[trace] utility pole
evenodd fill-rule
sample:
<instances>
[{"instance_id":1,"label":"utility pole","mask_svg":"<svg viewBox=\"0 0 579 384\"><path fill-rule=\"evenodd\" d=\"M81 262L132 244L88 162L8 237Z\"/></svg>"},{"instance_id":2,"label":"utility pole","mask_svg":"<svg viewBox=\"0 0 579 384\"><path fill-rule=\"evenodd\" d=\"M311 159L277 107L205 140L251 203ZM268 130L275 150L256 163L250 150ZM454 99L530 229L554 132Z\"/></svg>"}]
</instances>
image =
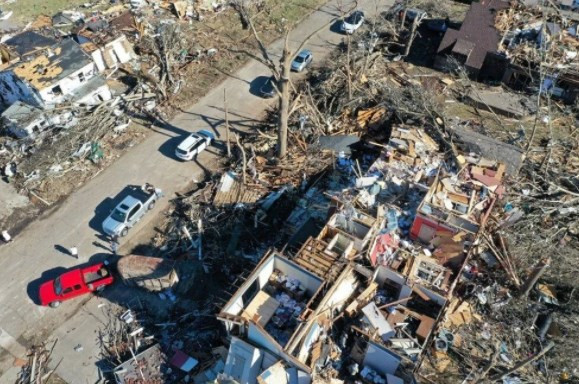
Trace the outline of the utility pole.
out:
<instances>
[{"instance_id":1,"label":"utility pole","mask_svg":"<svg viewBox=\"0 0 579 384\"><path fill-rule=\"evenodd\" d=\"M199 219L198 222L198 234L199 238L198 243L198 259L201 260L203 259L202 245L203 227L202 219Z\"/></svg>"},{"instance_id":2,"label":"utility pole","mask_svg":"<svg viewBox=\"0 0 579 384\"><path fill-rule=\"evenodd\" d=\"M228 114L228 106L226 93L226 89L224 89L224 101L225 119L226 137L227 153L227 157L230 158L231 156L230 136L230 132Z\"/></svg>"}]
</instances>

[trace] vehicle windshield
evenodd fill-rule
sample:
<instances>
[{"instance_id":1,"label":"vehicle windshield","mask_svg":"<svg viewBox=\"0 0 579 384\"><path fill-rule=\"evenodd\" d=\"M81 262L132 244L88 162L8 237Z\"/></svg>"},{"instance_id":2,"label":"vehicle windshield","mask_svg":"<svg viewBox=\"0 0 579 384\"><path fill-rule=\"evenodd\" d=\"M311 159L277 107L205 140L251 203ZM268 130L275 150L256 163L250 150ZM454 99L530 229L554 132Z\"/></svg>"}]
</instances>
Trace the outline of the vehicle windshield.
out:
<instances>
[{"instance_id":1,"label":"vehicle windshield","mask_svg":"<svg viewBox=\"0 0 579 384\"><path fill-rule=\"evenodd\" d=\"M345 22L349 24L356 24L360 21L361 17L361 14L359 13L353 13L345 19Z\"/></svg>"},{"instance_id":2,"label":"vehicle windshield","mask_svg":"<svg viewBox=\"0 0 579 384\"><path fill-rule=\"evenodd\" d=\"M304 61L304 57L300 56L296 57L294 61L297 63L303 63Z\"/></svg>"},{"instance_id":3,"label":"vehicle windshield","mask_svg":"<svg viewBox=\"0 0 579 384\"><path fill-rule=\"evenodd\" d=\"M54 288L56 295L60 296L62 293L62 288L61 284L60 277L57 277L54 282Z\"/></svg>"},{"instance_id":4,"label":"vehicle windshield","mask_svg":"<svg viewBox=\"0 0 579 384\"><path fill-rule=\"evenodd\" d=\"M111 215L111 218L118 222L124 223L126 218L126 213L121 211L117 209L115 209Z\"/></svg>"}]
</instances>

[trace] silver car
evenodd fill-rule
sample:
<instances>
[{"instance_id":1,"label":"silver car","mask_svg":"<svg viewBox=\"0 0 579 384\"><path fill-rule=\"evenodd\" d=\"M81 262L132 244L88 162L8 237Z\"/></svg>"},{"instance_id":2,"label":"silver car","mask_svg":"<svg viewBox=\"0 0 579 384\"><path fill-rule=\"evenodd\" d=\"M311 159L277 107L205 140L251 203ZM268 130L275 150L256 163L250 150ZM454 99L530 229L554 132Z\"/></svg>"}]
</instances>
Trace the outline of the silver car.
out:
<instances>
[{"instance_id":1,"label":"silver car","mask_svg":"<svg viewBox=\"0 0 579 384\"><path fill-rule=\"evenodd\" d=\"M291 64L291 69L296 72L300 72L302 71L312 62L313 58L311 51L307 50L302 50L294 59Z\"/></svg>"}]
</instances>

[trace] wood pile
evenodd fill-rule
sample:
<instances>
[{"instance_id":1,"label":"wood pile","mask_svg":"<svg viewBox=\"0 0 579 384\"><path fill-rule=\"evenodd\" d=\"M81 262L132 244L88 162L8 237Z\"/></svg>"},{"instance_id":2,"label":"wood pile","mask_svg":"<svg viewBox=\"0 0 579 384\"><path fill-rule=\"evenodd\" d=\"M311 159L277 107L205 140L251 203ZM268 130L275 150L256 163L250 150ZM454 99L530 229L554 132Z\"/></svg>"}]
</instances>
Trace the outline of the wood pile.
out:
<instances>
[{"instance_id":1,"label":"wood pile","mask_svg":"<svg viewBox=\"0 0 579 384\"><path fill-rule=\"evenodd\" d=\"M48 383L55 370L60 365L59 361L54 368L50 368L52 352L58 340L50 345L46 343L33 346L27 353L28 360L17 359L15 362L16 365L21 365L22 367L15 384L41 384Z\"/></svg>"}]
</instances>

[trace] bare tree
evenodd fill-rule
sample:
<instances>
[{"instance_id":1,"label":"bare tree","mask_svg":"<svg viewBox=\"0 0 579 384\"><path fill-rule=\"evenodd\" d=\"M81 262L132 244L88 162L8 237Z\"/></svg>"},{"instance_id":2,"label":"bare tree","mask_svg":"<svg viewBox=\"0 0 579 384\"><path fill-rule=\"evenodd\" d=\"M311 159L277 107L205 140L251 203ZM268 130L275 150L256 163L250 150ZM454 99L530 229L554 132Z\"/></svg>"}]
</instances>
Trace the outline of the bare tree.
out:
<instances>
[{"instance_id":1,"label":"bare tree","mask_svg":"<svg viewBox=\"0 0 579 384\"><path fill-rule=\"evenodd\" d=\"M268 67L271 71L275 79L275 87L279 97L278 138L278 158L286 157L287 149L288 121L291 114L290 107L291 67L291 63L294 58L315 35L335 21L335 17L321 26L302 40L296 49L291 49L289 46L290 33L295 25L284 25L284 44L280 59L278 63L273 60L257 30L253 18L246 15L244 18L248 22L252 35L258 46L259 50L259 55L250 54L251 57L259 61ZM241 8L243 12L247 12L247 8Z\"/></svg>"}]
</instances>

